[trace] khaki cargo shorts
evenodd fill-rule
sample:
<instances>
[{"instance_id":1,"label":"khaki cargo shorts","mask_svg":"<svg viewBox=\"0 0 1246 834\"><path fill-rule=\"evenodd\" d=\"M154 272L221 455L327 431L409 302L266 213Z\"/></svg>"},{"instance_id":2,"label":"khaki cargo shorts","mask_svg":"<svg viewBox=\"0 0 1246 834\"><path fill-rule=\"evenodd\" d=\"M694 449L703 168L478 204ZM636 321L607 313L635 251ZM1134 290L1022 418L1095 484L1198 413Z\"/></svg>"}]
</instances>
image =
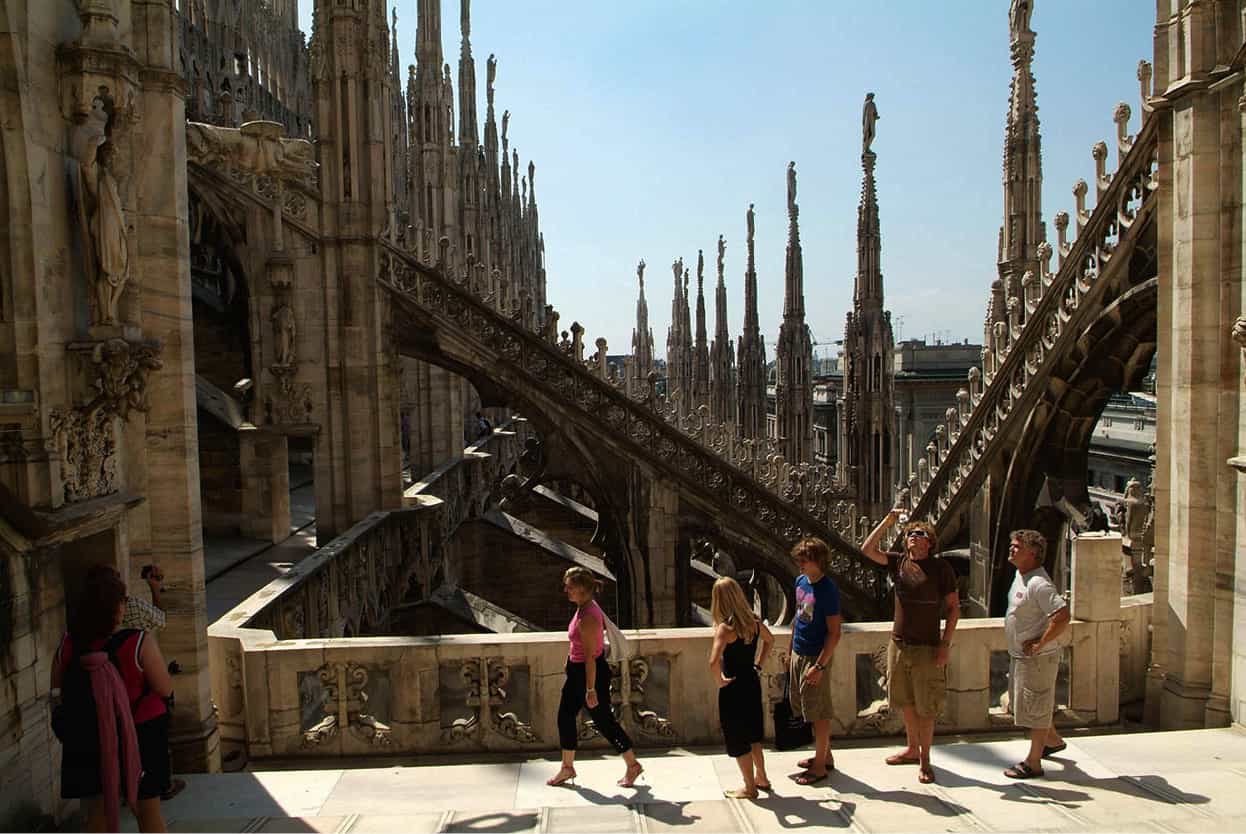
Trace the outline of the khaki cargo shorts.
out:
<instances>
[{"instance_id":1,"label":"khaki cargo shorts","mask_svg":"<svg viewBox=\"0 0 1246 834\"><path fill-rule=\"evenodd\" d=\"M831 695L831 668L829 663L822 673L820 681L816 687L800 687L805 674L817 660L817 656L809 657L792 654L789 665L790 699L793 712L807 722L832 719L833 715Z\"/></svg>"},{"instance_id":2,"label":"khaki cargo shorts","mask_svg":"<svg viewBox=\"0 0 1246 834\"><path fill-rule=\"evenodd\" d=\"M1022 658L1012 657L1010 665L1010 700L1016 726L1032 729L1051 728L1055 703L1055 686L1060 660L1060 651L1046 654Z\"/></svg>"},{"instance_id":3,"label":"khaki cargo shorts","mask_svg":"<svg viewBox=\"0 0 1246 834\"><path fill-rule=\"evenodd\" d=\"M938 646L931 646L899 643L893 639L888 646L888 698L890 707L896 711L913 706L921 717L930 718L937 716L944 708L946 701L946 667L940 667L935 664Z\"/></svg>"}]
</instances>

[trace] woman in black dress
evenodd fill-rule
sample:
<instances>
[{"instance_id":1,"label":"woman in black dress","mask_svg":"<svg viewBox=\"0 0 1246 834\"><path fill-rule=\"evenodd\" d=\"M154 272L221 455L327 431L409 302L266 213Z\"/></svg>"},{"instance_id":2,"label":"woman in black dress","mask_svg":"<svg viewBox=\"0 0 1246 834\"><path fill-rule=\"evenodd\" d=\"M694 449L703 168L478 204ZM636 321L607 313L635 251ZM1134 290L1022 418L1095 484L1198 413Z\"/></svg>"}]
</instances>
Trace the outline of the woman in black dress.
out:
<instances>
[{"instance_id":1,"label":"woman in black dress","mask_svg":"<svg viewBox=\"0 0 1246 834\"><path fill-rule=\"evenodd\" d=\"M713 585L711 610L715 629L710 664L719 688L719 713L728 755L736 759L744 780L744 788L723 792L729 798L756 798L759 790L772 791L765 769L764 756L761 744L764 733L761 684L759 673L773 644L773 636L767 626L755 616L737 582L726 576Z\"/></svg>"}]
</instances>

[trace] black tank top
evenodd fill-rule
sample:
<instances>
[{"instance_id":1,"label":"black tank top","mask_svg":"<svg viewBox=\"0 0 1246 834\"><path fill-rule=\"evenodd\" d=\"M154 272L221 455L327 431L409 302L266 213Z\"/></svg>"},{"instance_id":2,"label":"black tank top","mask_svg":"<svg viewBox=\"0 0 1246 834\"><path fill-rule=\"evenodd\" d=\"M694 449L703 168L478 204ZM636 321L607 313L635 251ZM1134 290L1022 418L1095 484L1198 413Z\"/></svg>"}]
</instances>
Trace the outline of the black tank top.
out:
<instances>
[{"instance_id":1,"label":"black tank top","mask_svg":"<svg viewBox=\"0 0 1246 834\"><path fill-rule=\"evenodd\" d=\"M754 668L757 643L760 632L759 628L751 642L745 642L743 638L739 638L725 647L723 658L723 675L728 678L744 677L757 674Z\"/></svg>"}]
</instances>

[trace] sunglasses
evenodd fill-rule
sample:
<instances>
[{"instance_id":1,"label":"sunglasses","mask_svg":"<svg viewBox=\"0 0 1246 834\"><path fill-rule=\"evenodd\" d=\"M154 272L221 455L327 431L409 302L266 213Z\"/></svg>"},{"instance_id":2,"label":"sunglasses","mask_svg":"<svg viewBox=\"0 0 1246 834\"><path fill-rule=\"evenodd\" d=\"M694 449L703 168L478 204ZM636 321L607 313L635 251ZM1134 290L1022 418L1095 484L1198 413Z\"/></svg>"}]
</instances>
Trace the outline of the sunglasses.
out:
<instances>
[{"instance_id":1,"label":"sunglasses","mask_svg":"<svg viewBox=\"0 0 1246 834\"><path fill-rule=\"evenodd\" d=\"M906 535L912 537L928 538L928 534L926 531L919 529L909 531Z\"/></svg>"}]
</instances>

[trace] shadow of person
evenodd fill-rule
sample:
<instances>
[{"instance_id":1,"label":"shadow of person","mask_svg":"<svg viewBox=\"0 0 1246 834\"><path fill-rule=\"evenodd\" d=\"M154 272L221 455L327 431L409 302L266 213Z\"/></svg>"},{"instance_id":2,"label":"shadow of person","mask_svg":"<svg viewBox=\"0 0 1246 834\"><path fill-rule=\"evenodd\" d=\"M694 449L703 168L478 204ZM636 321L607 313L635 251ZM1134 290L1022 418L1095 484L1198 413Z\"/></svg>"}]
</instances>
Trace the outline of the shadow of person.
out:
<instances>
[{"instance_id":1,"label":"shadow of person","mask_svg":"<svg viewBox=\"0 0 1246 834\"><path fill-rule=\"evenodd\" d=\"M866 783L851 777L838 770L831 773L829 783L838 793L857 795L872 801L881 801L909 805L926 811L933 816L951 817L971 814L970 809L957 803L942 798L932 793L904 788L892 790L879 790ZM943 771L940 767L939 772L939 782L944 782Z\"/></svg>"},{"instance_id":2,"label":"shadow of person","mask_svg":"<svg viewBox=\"0 0 1246 834\"><path fill-rule=\"evenodd\" d=\"M493 832L497 834L505 834L509 832L518 832L534 830L539 822L539 815L534 812L520 812L516 813L500 812L495 812L474 817L462 819L455 819L446 830L450 832Z\"/></svg>"},{"instance_id":3,"label":"shadow of person","mask_svg":"<svg viewBox=\"0 0 1246 834\"><path fill-rule=\"evenodd\" d=\"M1028 804L1048 804L1076 810L1082 804L1094 801L1094 797L1086 790L1107 791L1121 794L1138 800L1176 805L1204 804L1210 802L1210 797L1181 790L1159 775L1119 775L1105 778L1092 776L1080 768L1075 760L1067 757L1054 757L1048 761L1062 765L1060 770L1045 767L1045 776L1034 779L1003 783L987 781L962 775L950 770L941 770L940 784L951 790L960 787L979 787L998 793L1002 800Z\"/></svg>"},{"instance_id":4,"label":"shadow of person","mask_svg":"<svg viewBox=\"0 0 1246 834\"><path fill-rule=\"evenodd\" d=\"M618 788L620 792L613 795L607 795L588 787L579 784L565 783L562 787L572 790L590 802L596 805L615 804L641 804L657 802L652 795L652 787L646 784L642 785L638 784L630 788ZM621 792L628 791L627 795Z\"/></svg>"},{"instance_id":5,"label":"shadow of person","mask_svg":"<svg viewBox=\"0 0 1246 834\"><path fill-rule=\"evenodd\" d=\"M699 815L687 813L686 808L689 802L672 802L658 801L649 803L644 806L644 815L648 818L667 826L675 826L690 825L701 819Z\"/></svg>"},{"instance_id":6,"label":"shadow of person","mask_svg":"<svg viewBox=\"0 0 1246 834\"><path fill-rule=\"evenodd\" d=\"M785 829L814 827L836 829L848 829L852 827L852 819L856 810L856 803L836 798L817 800L804 797L792 797L771 795L754 800L746 800L758 809L772 815L776 826ZM773 830L768 821L758 826L759 830Z\"/></svg>"}]
</instances>

